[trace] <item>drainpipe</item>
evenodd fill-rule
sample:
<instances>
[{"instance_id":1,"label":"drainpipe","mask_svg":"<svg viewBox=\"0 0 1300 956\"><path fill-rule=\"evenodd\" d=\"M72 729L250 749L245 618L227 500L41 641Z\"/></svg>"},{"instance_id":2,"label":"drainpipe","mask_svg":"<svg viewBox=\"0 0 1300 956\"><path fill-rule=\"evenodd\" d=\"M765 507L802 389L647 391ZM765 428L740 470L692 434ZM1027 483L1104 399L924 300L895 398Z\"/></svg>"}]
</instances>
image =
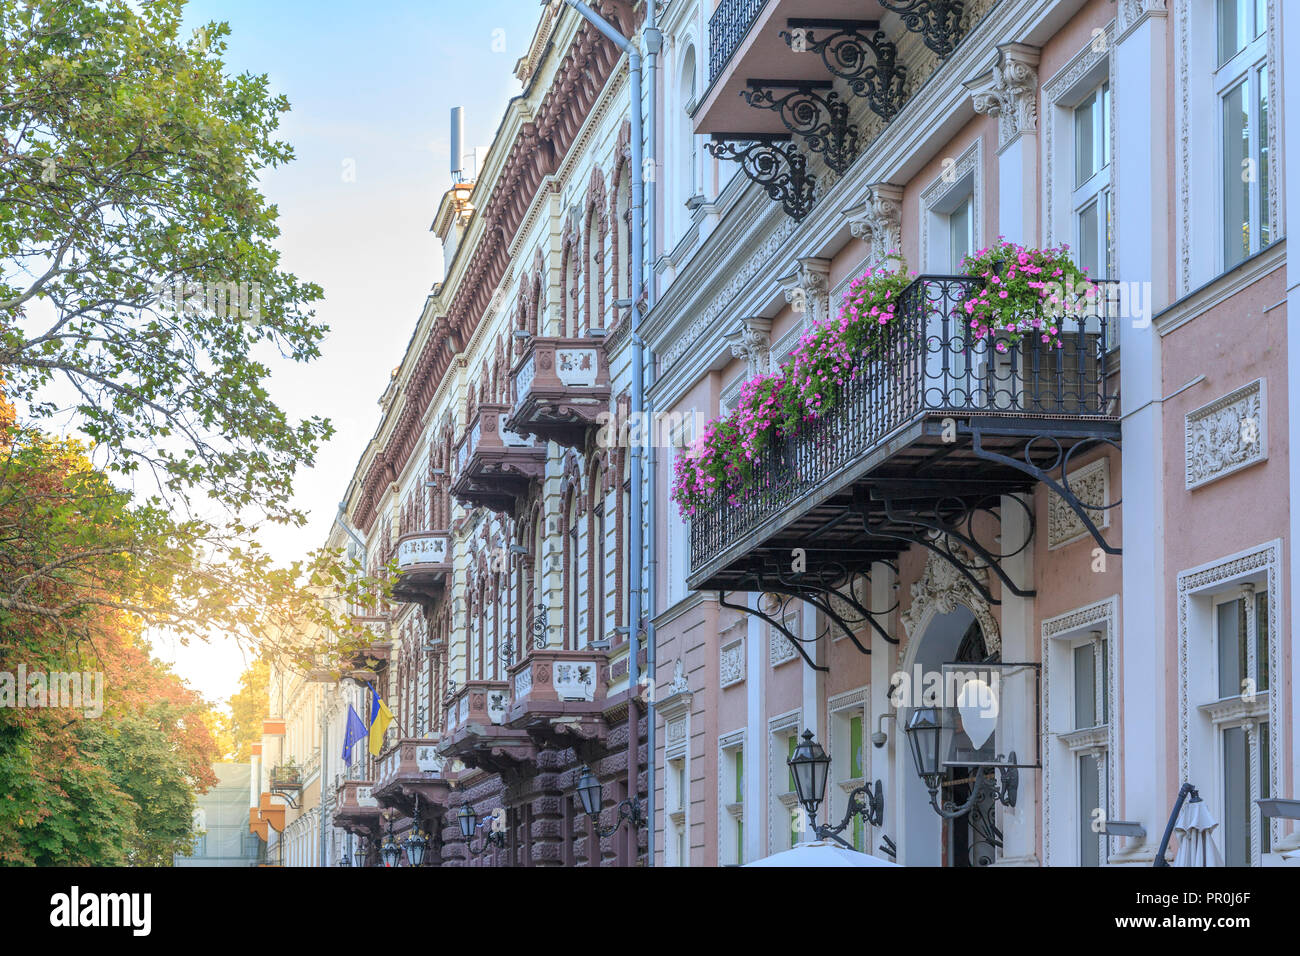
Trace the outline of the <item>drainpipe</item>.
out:
<instances>
[{"instance_id":1,"label":"drainpipe","mask_svg":"<svg viewBox=\"0 0 1300 956\"><path fill-rule=\"evenodd\" d=\"M641 54L635 45L582 0L564 1L627 55L630 80L631 166L631 243L633 255L631 283L631 335L633 346L631 413L639 421L644 421L644 366L643 343L640 332L640 306L645 264L643 217L644 177L642 165L643 128ZM631 481L632 485L629 550L629 614L628 719L629 731L627 784L629 798L638 794L639 714L633 689L639 685L640 628L644 582L643 525L644 507L641 446L636 442L631 448ZM636 862L638 839L635 829L630 827L629 850L632 863Z\"/></svg>"},{"instance_id":2,"label":"drainpipe","mask_svg":"<svg viewBox=\"0 0 1300 956\"><path fill-rule=\"evenodd\" d=\"M652 689L647 705L647 866L655 865L656 724L655 710L657 661L655 629L652 619L657 611L657 576L658 570L656 488L657 442L652 438L649 449L647 506L648 568L647 597L647 635L646 639L648 687ZM657 300L657 282L654 265L657 248L657 221L656 217L658 156L657 121L657 88L656 75L658 54L662 48L662 35L657 26L657 0L648 0L645 24L642 32L647 50L648 111L647 152L655 172L646 185L647 239L650 266L647 285L647 312L652 311ZM642 375L649 372L652 381L654 374L654 357L643 357ZM654 422L654 404L651 399L647 421ZM659 431L653 427L647 432L653 436Z\"/></svg>"}]
</instances>

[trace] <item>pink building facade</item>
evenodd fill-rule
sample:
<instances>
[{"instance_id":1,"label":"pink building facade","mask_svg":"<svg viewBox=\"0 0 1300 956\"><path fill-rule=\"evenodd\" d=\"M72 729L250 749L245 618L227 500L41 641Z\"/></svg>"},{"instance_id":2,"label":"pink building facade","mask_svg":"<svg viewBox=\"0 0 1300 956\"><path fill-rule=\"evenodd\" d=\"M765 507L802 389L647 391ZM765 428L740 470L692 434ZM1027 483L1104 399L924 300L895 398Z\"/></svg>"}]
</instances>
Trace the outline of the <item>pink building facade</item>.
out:
<instances>
[{"instance_id":1,"label":"pink building facade","mask_svg":"<svg viewBox=\"0 0 1300 956\"><path fill-rule=\"evenodd\" d=\"M1268 800L1298 795L1300 668L1292 652L1293 513L1300 463L1292 461L1289 383L1300 359L1286 246L1291 88L1284 50L1300 53L1300 21L1277 0L970 0L963 4L882 2L700 0L666 5L659 116L663 158L655 196L657 294L643 333L656 361L649 397L656 414L712 420L736 407L744 381L779 368L814 324L837 315L850 283L897 251L918 277L902 300L919 333L847 386L842 407L768 453L750 492L683 518L667 499L680 446L655 449L652 511L656 865L751 863L807 837L786 761L806 729L832 758L820 821L839 825L860 787L880 796L875 817L850 816L839 836L855 847L909 865L1151 865L1181 786L1192 784L1220 823L1220 845L1230 865L1283 866L1300 853L1300 830ZM1072 326L1056 354L1023 347L1003 356L934 317L960 299L962 260L1001 237L1033 249L1062 246L1099 281L1102 305ZM960 663L996 690L996 714L939 708L970 764L947 760L923 780L911 745L923 741L924 682Z\"/></svg>"}]
</instances>

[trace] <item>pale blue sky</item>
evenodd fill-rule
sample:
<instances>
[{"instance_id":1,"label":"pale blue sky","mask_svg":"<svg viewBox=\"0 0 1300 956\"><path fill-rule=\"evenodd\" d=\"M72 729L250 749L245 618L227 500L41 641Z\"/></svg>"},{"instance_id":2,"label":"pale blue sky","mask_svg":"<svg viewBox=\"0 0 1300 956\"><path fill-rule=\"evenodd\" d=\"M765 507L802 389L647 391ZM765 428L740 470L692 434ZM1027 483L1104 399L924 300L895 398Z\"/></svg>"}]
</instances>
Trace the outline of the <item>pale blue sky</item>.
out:
<instances>
[{"instance_id":1,"label":"pale blue sky","mask_svg":"<svg viewBox=\"0 0 1300 956\"><path fill-rule=\"evenodd\" d=\"M365 4L335 0L189 0L185 22L192 28L215 19L231 24L226 61L232 72L268 73L274 91L288 96L293 110L282 119L281 138L294 145L296 161L266 176L264 192L280 208L284 267L325 288L316 316L331 328L321 360L308 366L278 368L271 392L291 416L325 415L338 430L313 469L299 474L296 504L312 516L306 529L277 529L263 539L281 562L322 544L356 462L379 423L378 397L401 357L432 283L441 278L441 253L430 227L439 199L449 184L448 132L450 107L465 107L466 150L491 143L509 98L521 91L512 69L531 41L541 6L533 0L478 0L474 2L375 0ZM155 649L209 699L224 699L234 690L245 661L229 642L181 648L159 639Z\"/></svg>"}]
</instances>

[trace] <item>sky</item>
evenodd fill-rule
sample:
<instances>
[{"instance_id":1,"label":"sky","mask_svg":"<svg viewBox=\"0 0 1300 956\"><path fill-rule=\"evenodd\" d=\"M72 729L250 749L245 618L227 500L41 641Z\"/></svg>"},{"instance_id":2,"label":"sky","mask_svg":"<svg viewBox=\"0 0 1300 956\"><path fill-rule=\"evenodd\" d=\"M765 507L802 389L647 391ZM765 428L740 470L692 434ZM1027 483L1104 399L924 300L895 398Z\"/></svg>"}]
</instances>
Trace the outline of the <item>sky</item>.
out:
<instances>
[{"instance_id":1,"label":"sky","mask_svg":"<svg viewBox=\"0 0 1300 956\"><path fill-rule=\"evenodd\" d=\"M430 228L441 196L449 186L449 112L454 105L465 108L465 151L491 143L510 97L521 91L512 70L530 43L541 9L536 0L479 0L475 2L376 0L363 4L338 0L190 0L185 17L188 29L216 20L232 26L225 58L230 72L267 73L273 93L287 95L292 109L283 119L279 137L294 146L296 161L265 176L262 192L280 209L282 267L325 288L324 300L316 305L317 320L330 327L320 359L306 366L276 366L270 385L272 395L293 419L319 414L332 420L337 432L319 454L315 466L298 473L295 505L310 515L305 529L271 528L261 539L282 564L322 545L355 466L380 421L378 399L402 357L431 286L442 277L441 248ZM164 637L155 639L155 652L209 700L220 701L232 694L247 661L232 641L180 646Z\"/></svg>"}]
</instances>

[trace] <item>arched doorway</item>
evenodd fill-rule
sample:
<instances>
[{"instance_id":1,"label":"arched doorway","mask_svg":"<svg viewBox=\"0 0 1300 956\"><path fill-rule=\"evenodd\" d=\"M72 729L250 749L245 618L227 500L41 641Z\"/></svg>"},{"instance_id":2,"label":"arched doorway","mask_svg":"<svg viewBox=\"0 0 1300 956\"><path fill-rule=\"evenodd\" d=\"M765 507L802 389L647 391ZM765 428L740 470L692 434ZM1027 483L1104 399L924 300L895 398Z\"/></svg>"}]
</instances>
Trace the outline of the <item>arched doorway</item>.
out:
<instances>
[{"instance_id":1,"label":"arched doorway","mask_svg":"<svg viewBox=\"0 0 1300 956\"><path fill-rule=\"evenodd\" d=\"M944 820L931 806L928 787L918 774L904 731L914 706L942 706L942 701L925 697L926 675L940 675L945 664L999 663L1002 655L998 624L978 590L943 559L932 554L921 577L911 588L913 603L901 616L906 638L900 649L898 676L911 688L911 701L899 701L898 718L899 740L894 752L894 772L899 783L897 790L899 862L909 866L988 866L995 861L994 837L995 795L989 792L968 816ZM936 800L962 806L976 781L970 768L952 767L945 772ZM929 686L931 694L942 695L943 682L941 678ZM975 575L986 585L985 574L977 570ZM972 818L981 825L972 827Z\"/></svg>"}]
</instances>

